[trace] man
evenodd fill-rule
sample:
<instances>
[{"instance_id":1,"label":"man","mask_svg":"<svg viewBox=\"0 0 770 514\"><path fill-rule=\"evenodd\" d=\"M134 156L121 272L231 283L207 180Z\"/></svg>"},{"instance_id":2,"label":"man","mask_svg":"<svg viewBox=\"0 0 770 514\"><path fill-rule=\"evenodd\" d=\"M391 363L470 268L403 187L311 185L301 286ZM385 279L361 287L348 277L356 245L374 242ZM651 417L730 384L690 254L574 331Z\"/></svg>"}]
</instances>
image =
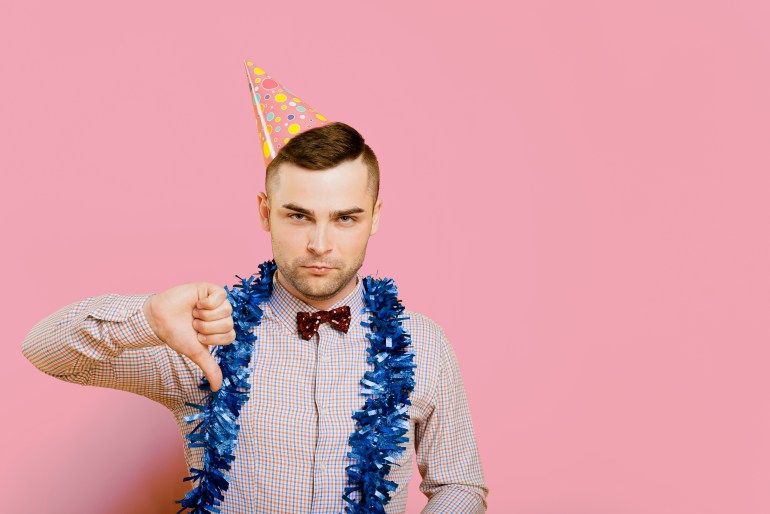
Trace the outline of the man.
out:
<instances>
[{"instance_id":1,"label":"man","mask_svg":"<svg viewBox=\"0 0 770 514\"><path fill-rule=\"evenodd\" d=\"M223 513L338 513L350 505L342 498L350 475L350 435L357 427L350 415L365 403L359 385L368 369L369 328L365 311L364 278L359 275L369 237L377 232L382 201L379 197L379 168L375 154L356 130L342 122L331 123L318 113L305 125L283 124L292 137L278 138L287 101L283 87L249 62L250 83L267 166L264 191L257 196L261 228L270 233L275 270L270 280L271 294L261 305L261 321L252 328L257 341L247 346L251 354L250 394L238 417L239 430L224 500L218 506ZM224 288L206 281L179 285L157 294L96 296L71 304L37 323L23 343L23 354L41 371L68 382L133 391L165 405L174 415L183 435L190 435L194 428L184 417L195 416L214 395L198 387L201 369L215 394L234 386L216 360L221 348L242 344L236 337L232 305ZM400 324L409 335L414 356L414 388L409 397L405 452L396 454L386 478L398 486L382 502L386 513L404 513L413 454L422 476L421 490L429 499L425 513L485 512L488 489L484 482L462 379L453 349L439 325L421 314L405 309ZM190 470L204 467L201 447L184 448ZM296 113L315 113L297 98L292 96ZM349 318L333 318L344 310Z\"/></svg>"}]
</instances>

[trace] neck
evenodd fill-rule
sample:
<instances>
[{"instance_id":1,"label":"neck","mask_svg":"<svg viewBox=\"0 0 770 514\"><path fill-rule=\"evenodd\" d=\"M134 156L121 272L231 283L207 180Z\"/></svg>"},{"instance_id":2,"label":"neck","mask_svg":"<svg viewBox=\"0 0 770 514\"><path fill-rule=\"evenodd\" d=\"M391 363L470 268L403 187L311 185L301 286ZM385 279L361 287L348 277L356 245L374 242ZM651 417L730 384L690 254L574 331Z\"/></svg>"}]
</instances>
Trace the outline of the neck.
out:
<instances>
[{"instance_id":1,"label":"neck","mask_svg":"<svg viewBox=\"0 0 770 514\"><path fill-rule=\"evenodd\" d=\"M357 274L339 291L331 297L322 299L310 298L302 294L287 281L282 275L279 269L275 269L276 278L282 287L291 295L309 305L319 310L329 310L336 302L350 294L356 287L358 283Z\"/></svg>"}]
</instances>

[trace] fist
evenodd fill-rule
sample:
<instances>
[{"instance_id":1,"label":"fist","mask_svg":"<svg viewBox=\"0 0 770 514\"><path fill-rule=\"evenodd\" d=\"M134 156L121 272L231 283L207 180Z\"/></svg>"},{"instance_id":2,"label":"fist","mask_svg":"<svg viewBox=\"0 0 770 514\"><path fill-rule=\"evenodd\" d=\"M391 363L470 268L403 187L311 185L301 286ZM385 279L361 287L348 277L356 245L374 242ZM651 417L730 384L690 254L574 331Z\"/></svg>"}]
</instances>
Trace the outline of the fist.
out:
<instances>
[{"instance_id":1,"label":"fist","mask_svg":"<svg viewBox=\"0 0 770 514\"><path fill-rule=\"evenodd\" d=\"M222 383L222 372L210 351L209 345L226 345L232 343L235 339L234 323L231 315L232 307L227 298L225 289L218 285L206 282L195 282L175 286L149 297L144 303L144 313L150 325L157 336L176 352L188 357L201 369L211 385L213 391L219 390Z\"/></svg>"}]
</instances>

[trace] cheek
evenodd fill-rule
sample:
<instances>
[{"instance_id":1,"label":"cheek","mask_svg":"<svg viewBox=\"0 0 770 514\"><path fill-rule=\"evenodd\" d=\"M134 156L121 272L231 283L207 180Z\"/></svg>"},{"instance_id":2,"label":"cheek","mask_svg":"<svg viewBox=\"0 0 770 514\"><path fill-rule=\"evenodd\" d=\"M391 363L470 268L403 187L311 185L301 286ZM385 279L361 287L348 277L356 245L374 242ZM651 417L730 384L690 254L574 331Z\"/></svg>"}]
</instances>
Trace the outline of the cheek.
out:
<instances>
[{"instance_id":1,"label":"cheek","mask_svg":"<svg viewBox=\"0 0 770 514\"><path fill-rule=\"evenodd\" d=\"M295 247L302 244L306 244L307 238L305 231L299 230L295 227L284 226L280 223L274 223L271 231L271 235L273 243L287 249Z\"/></svg>"},{"instance_id":2,"label":"cheek","mask_svg":"<svg viewBox=\"0 0 770 514\"><path fill-rule=\"evenodd\" d=\"M338 241L340 247L345 249L349 253L357 253L366 247L369 236L370 228L367 226L356 227L356 230L350 230L340 234Z\"/></svg>"},{"instance_id":3,"label":"cheek","mask_svg":"<svg viewBox=\"0 0 770 514\"><path fill-rule=\"evenodd\" d=\"M301 230L290 230L280 232L275 239L276 239L281 246L285 248L297 248L306 246L308 241L308 237L306 232Z\"/></svg>"}]
</instances>

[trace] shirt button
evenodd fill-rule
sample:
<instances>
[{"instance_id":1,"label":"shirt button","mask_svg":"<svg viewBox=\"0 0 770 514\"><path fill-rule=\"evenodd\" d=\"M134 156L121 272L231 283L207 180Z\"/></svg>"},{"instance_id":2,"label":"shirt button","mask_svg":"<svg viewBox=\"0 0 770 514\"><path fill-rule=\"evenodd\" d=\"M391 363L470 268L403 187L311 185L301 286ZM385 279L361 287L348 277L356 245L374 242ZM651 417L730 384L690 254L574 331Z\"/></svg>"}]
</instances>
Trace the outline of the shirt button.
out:
<instances>
[{"instance_id":1,"label":"shirt button","mask_svg":"<svg viewBox=\"0 0 770 514\"><path fill-rule=\"evenodd\" d=\"M326 414L326 410L322 408L319 408L319 417L323 417Z\"/></svg>"},{"instance_id":2,"label":"shirt button","mask_svg":"<svg viewBox=\"0 0 770 514\"><path fill-rule=\"evenodd\" d=\"M328 355L322 355L320 359L322 361L320 362L326 363L330 362L331 359L330 358Z\"/></svg>"},{"instance_id":3,"label":"shirt button","mask_svg":"<svg viewBox=\"0 0 770 514\"><path fill-rule=\"evenodd\" d=\"M323 463L319 463L316 468L319 473L321 473L325 470L325 466Z\"/></svg>"},{"instance_id":4,"label":"shirt button","mask_svg":"<svg viewBox=\"0 0 770 514\"><path fill-rule=\"evenodd\" d=\"M122 308L119 311L119 315L122 317L126 317L128 313L127 310L128 309Z\"/></svg>"}]
</instances>

